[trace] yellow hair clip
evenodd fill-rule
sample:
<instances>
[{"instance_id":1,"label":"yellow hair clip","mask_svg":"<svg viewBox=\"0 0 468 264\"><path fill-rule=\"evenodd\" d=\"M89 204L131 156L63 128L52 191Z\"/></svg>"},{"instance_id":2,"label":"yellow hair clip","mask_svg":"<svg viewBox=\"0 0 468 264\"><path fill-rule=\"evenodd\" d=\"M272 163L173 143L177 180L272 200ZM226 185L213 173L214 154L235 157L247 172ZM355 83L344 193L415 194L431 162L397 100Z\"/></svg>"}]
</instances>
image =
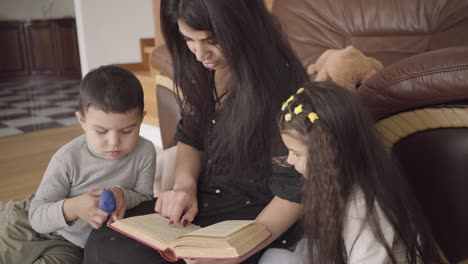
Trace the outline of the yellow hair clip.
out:
<instances>
[{"instance_id":1,"label":"yellow hair clip","mask_svg":"<svg viewBox=\"0 0 468 264\"><path fill-rule=\"evenodd\" d=\"M296 93L297 94L299 94L303 92L304 91L304 87L303 89L302 87L298 89Z\"/></svg>"},{"instance_id":2,"label":"yellow hair clip","mask_svg":"<svg viewBox=\"0 0 468 264\"><path fill-rule=\"evenodd\" d=\"M287 99L286 103L289 103L294 100L294 96L293 95L291 96Z\"/></svg>"},{"instance_id":3,"label":"yellow hair clip","mask_svg":"<svg viewBox=\"0 0 468 264\"><path fill-rule=\"evenodd\" d=\"M303 112L303 108L302 104L300 105L298 105L298 106L294 108L294 113L297 115Z\"/></svg>"},{"instance_id":4,"label":"yellow hair clip","mask_svg":"<svg viewBox=\"0 0 468 264\"><path fill-rule=\"evenodd\" d=\"M287 115L286 113L284 117L285 121L289 121L293 118L292 117L291 113L287 113Z\"/></svg>"},{"instance_id":5,"label":"yellow hair clip","mask_svg":"<svg viewBox=\"0 0 468 264\"><path fill-rule=\"evenodd\" d=\"M281 110L283 111L287 108L288 104L289 103L285 102L282 104Z\"/></svg>"},{"instance_id":6,"label":"yellow hair clip","mask_svg":"<svg viewBox=\"0 0 468 264\"><path fill-rule=\"evenodd\" d=\"M310 112L312 113L309 113L308 117L311 123L313 123L320 118L318 116L315 112Z\"/></svg>"}]
</instances>

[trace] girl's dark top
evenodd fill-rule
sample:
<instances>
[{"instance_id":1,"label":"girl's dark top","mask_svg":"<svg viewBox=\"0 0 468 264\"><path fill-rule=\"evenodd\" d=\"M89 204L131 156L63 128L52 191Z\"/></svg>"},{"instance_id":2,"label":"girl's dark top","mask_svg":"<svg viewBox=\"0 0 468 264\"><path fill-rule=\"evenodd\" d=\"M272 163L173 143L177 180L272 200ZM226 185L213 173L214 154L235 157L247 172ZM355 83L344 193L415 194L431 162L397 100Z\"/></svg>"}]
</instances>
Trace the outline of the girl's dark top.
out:
<instances>
[{"instance_id":1,"label":"girl's dark top","mask_svg":"<svg viewBox=\"0 0 468 264\"><path fill-rule=\"evenodd\" d=\"M209 128L205 135L191 136L195 133L188 133L181 119L177 127L175 137L176 141L189 145L202 152L202 163L198 186L198 203L199 211L193 223L203 226L209 225L221 221L235 219L241 220L246 219L254 219L275 196L293 202L300 203L300 192L301 176L291 167L280 166L275 163L271 163L271 171L261 170L263 166L253 159L242 175L233 175L228 173L229 163L228 159L219 163L212 169L207 171L205 161L209 160L208 154L210 133L217 131ZM294 226L276 240L277 246L288 247L294 244L300 238L301 232L298 226ZM282 141L278 131L273 131L271 141L271 158L278 158L287 156L287 150ZM294 74L284 74L284 73L292 70L287 63L281 71L285 77L283 81L285 88L289 90L289 94L293 94L300 85L300 81L292 80ZM222 106L213 114L215 122L211 122L210 127L222 122ZM278 110L275 114L280 112L281 104L273 107ZM287 98L280 98L276 101L283 101ZM273 129L277 127L276 123L272 125ZM273 90L271 96L276 96ZM274 123L276 118L272 119Z\"/></svg>"}]
</instances>

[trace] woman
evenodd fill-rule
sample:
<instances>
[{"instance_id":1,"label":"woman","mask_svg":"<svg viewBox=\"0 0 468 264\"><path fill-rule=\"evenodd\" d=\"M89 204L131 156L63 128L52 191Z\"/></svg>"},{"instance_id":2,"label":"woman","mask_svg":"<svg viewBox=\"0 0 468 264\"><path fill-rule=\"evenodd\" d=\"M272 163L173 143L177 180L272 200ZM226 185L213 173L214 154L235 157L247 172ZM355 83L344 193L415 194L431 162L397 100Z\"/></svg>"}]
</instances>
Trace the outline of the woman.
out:
<instances>
[{"instance_id":1,"label":"woman","mask_svg":"<svg viewBox=\"0 0 468 264\"><path fill-rule=\"evenodd\" d=\"M300 230L293 226L302 214L302 207L299 202L300 176L292 169L272 165L272 159L288 154L282 142L275 121L282 102L295 88L306 80L306 75L300 62L295 56L275 21L260 0L161 0L161 23L167 46L171 53L174 69L174 80L182 99L180 103L182 117L176 133L177 153L174 186L172 190L160 194L155 209L174 223L180 222L185 225L190 222L203 226L230 219L256 219L270 230L272 237L253 252L239 260L230 260L225 263L237 263L249 259L243 263L257 263L263 249L269 244L284 248L292 246L300 237ZM95 231L91 236L84 254L89 263L105 262L124 263L129 260L136 262L165 263L155 251L107 229ZM212 263L208 261L184 260L188 263ZM143 209L129 214L151 213ZM112 255L111 251L122 254Z\"/></svg>"}]
</instances>

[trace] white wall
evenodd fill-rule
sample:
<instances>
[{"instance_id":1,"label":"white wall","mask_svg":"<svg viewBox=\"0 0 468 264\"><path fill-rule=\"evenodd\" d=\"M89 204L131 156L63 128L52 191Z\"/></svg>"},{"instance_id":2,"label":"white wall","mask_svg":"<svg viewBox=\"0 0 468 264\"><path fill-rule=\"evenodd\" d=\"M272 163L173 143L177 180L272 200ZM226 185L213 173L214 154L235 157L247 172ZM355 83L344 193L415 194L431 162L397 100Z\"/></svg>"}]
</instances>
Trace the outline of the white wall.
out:
<instances>
[{"instance_id":1,"label":"white wall","mask_svg":"<svg viewBox=\"0 0 468 264\"><path fill-rule=\"evenodd\" d=\"M153 15L152 0L140 0L136 1L120 0L74 0L79 43L82 77L90 70L102 65L114 63L118 64L129 63L137 63L141 62L140 44L140 38L154 38L154 22Z\"/></svg>"},{"instance_id":2,"label":"white wall","mask_svg":"<svg viewBox=\"0 0 468 264\"><path fill-rule=\"evenodd\" d=\"M57 18L70 17L74 17L74 9L73 0L0 0L0 19L5 20L17 20L40 19Z\"/></svg>"}]
</instances>

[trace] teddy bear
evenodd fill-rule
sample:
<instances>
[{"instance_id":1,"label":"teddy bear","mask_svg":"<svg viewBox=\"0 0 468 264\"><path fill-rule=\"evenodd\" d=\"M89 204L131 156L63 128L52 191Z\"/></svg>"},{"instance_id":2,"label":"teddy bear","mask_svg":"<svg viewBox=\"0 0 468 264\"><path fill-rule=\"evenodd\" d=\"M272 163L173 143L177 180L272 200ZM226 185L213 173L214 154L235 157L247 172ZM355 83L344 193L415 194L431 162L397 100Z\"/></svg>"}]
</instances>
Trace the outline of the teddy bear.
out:
<instances>
[{"instance_id":1,"label":"teddy bear","mask_svg":"<svg viewBox=\"0 0 468 264\"><path fill-rule=\"evenodd\" d=\"M352 46L349 46L344 49L339 50L335 49L328 49L318 58L315 64L312 64L307 67L307 73L311 76L316 75L314 81L323 81L332 80L337 84L354 92L360 85L362 83L368 79L377 72L383 68L383 64L379 61L371 57L365 56L363 53Z\"/></svg>"}]
</instances>

